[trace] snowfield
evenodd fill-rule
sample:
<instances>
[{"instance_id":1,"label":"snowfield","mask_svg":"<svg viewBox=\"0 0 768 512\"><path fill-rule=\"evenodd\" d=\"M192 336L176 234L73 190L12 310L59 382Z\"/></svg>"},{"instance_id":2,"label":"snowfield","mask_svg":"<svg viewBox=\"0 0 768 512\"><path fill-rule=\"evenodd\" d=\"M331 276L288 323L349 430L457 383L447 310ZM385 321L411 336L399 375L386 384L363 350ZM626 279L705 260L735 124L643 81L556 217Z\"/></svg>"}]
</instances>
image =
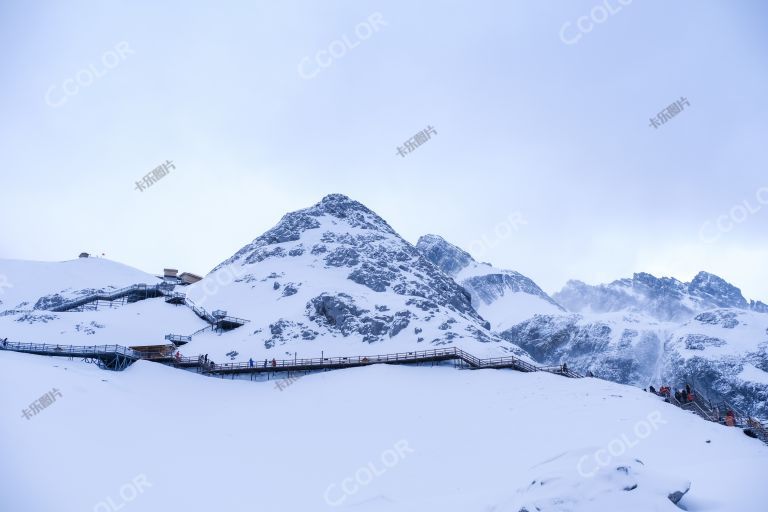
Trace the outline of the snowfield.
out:
<instances>
[{"instance_id":1,"label":"snowfield","mask_svg":"<svg viewBox=\"0 0 768 512\"><path fill-rule=\"evenodd\" d=\"M0 274L4 285L0 290L0 311L13 309L30 311L40 298L53 293L58 293L67 300L79 297L82 290L117 289L139 283L154 284L161 282L157 277L121 263L102 258L80 258L73 260L58 262L47 262L0 259Z\"/></svg>"},{"instance_id":2,"label":"snowfield","mask_svg":"<svg viewBox=\"0 0 768 512\"><path fill-rule=\"evenodd\" d=\"M763 478L768 470L768 447L735 429L706 422L635 388L595 379L568 379L544 373L525 374L507 370L460 370L450 367L379 366L312 374L288 381L254 381L210 378L141 360L124 372L108 372L81 361L0 352L0 454L0 509L27 512L261 510L270 512L336 510L377 511L514 512L525 511L679 511L667 496L690 489L679 504L689 511L757 512L765 510L768 494ZM62 396L28 420L21 411L54 387Z\"/></svg>"}]
</instances>

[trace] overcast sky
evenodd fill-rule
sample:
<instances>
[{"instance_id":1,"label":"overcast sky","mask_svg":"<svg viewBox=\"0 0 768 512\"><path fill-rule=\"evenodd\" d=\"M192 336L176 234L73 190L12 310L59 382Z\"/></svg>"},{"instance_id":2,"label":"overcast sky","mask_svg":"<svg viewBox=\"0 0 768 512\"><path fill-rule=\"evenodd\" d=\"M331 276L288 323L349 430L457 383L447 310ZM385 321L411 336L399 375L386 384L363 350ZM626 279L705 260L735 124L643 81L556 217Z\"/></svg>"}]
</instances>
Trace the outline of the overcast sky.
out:
<instances>
[{"instance_id":1,"label":"overcast sky","mask_svg":"<svg viewBox=\"0 0 768 512\"><path fill-rule=\"evenodd\" d=\"M327 193L342 192L372 208L413 244L421 234L436 233L497 266L521 271L552 293L572 278L598 284L643 271L689 280L700 270L712 271L741 287L747 297L768 300L768 6L764 1L563 0L432 2L276 2L25 1L0 2L0 163L3 193L0 205L0 258L67 260L86 250L154 273L168 266L203 274L276 223L284 213L314 204ZM141 192L135 183L168 159L176 169ZM396 149L429 125L438 133L403 158ZM649 119L684 97L684 110L654 129Z\"/></svg>"}]
</instances>

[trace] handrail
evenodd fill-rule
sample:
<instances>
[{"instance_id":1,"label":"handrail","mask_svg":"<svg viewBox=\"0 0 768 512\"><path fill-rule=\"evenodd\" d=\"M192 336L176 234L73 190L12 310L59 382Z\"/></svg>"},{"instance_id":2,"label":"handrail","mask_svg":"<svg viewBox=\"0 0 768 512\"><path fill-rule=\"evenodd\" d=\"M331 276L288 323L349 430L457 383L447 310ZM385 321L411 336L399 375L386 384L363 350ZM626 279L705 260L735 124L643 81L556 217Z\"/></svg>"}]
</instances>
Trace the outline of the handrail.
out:
<instances>
[{"instance_id":1,"label":"handrail","mask_svg":"<svg viewBox=\"0 0 768 512\"><path fill-rule=\"evenodd\" d=\"M162 284L150 285L144 283L140 283L109 291L98 291L63 303L50 309L50 311L57 312L64 312L98 300L104 300L111 301L129 294L134 291L139 290L147 291L152 290L164 295L164 292L167 286Z\"/></svg>"},{"instance_id":2,"label":"handrail","mask_svg":"<svg viewBox=\"0 0 768 512\"><path fill-rule=\"evenodd\" d=\"M23 343L7 342L0 345L0 350L23 352L50 353L54 355L87 354L99 355L110 354L118 354L137 359L139 359L141 353L130 348L119 345L71 346L73 345L59 345L36 343Z\"/></svg>"},{"instance_id":3,"label":"handrail","mask_svg":"<svg viewBox=\"0 0 768 512\"><path fill-rule=\"evenodd\" d=\"M687 405L692 409L697 409L693 412L711 421L715 421L715 417L711 414L706 412L702 406L694 400L695 401L686 402L682 408L685 409Z\"/></svg>"},{"instance_id":4,"label":"handrail","mask_svg":"<svg viewBox=\"0 0 768 512\"><path fill-rule=\"evenodd\" d=\"M707 403L700 397L698 393L694 393L694 400L682 402L678 400L671 393L668 395L659 395L664 397L670 403L680 408L694 413L706 420L718 423L723 423L725 417L722 413L722 409L729 410L733 413L734 422L733 426L752 429L755 435L762 441L768 444L768 430L760 421L745 414L740 410L724 400L713 405Z\"/></svg>"},{"instance_id":5,"label":"handrail","mask_svg":"<svg viewBox=\"0 0 768 512\"><path fill-rule=\"evenodd\" d=\"M210 324L194 332L189 335L191 337L206 331L208 330L212 330L213 329L213 325Z\"/></svg>"},{"instance_id":6,"label":"handrail","mask_svg":"<svg viewBox=\"0 0 768 512\"><path fill-rule=\"evenodd\" d=\"M213 326L219 326L223 323L243 325L251 321L246 319L227 315L219 317L213 315L190 299L184 293L172 291L175 285L164 282L151 285L140 283L109 291L99 291L74 299L65 302L48 310L55 312L63 312L78 308L87 304L99 301L112 301L129 295L133 292L153 292L168 298L182 299L184 304L191 308L195 314Z\"/></svg>"},{"instance_id":7,"label":"handrail","mask_svg":"<svg viewBox=\"0 0 768 512\"><path fill-rule=\"evenodd\" d=\"M169 335L165 335L164 339L170 341L177 341L190 342L191 340L191 335L190 335L189 335L167 334Z\"/></svg>"},{"instance_id":8,"label":"handrail","mask_svg":"<svg viewBox=\"0 0 768 512\"><path fill-rule=\"evenodd\" d=\"M384 363L434 360L439 359L458 359L477 369L503 366L510 367L526 372L551 371L545 367L539 367L513 356L500 357L481 359L458 348L452 347L427 350L367 355L293 359L265 360L265 367L255 360L253 366L249 362L238 362L219 364L210 363L206 366L211 372L235 370L254 367L262 369L323 368L344 367ZM125 355L134 359L163 360L170 359L187 363L201 360L200 356L183 358L178 352L144 352L117 345L91 346L66 346L66 345L6 343L0 349L39 353L52 355L89 354L103 355L112 353ZM166 339L170 340L187 338L179 335L167 335ZM573 372L556 372L571 377L579 377Z\"/></svg>"}]
</instances>

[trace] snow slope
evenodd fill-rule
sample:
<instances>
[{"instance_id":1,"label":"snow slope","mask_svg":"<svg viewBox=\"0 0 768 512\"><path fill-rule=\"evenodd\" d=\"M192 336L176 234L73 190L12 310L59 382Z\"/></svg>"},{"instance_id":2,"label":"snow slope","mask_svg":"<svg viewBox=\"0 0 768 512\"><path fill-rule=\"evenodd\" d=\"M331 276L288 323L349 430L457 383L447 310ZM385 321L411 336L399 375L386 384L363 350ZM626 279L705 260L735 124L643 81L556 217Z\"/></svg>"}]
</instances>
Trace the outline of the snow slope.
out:
<instances>
[{"instance_id":1,"label":"snow slope","mask_svg":"<svg viewBox=\"0 0 768 512\"><path fill-rule=\"evenodd\" d=\"M13 260L0 260L0 275L5 276L11 286L0 290L0 338L7 337L14 341L82 345L120 344L125 346L136 345L163 344L165 334L189 334L207 325L187 308L180 308L166 304L162 297L95 311L75 312L52 312L41 308L50 303L57 303L100 291L107 291L142 283L153 285L160 282L158 278L134 268L102 258L81 258L76 260L48 263Z\"/></svg>"},{"instance_id":2,"label":"snow slope","mask_svg":"<svg viewBox=\"0 0 768 512\"><path fill-rule=\"evenodd\" d=\"M768 465L768 447L737 430L706 422L635 388L594 379L573 380L547 374L526 374L505 370L462 371L451 368L377 366L307 375L279 390L272 381L255 382L210 378L141 361L124 372L107 372L79 361L0 352L0 426L0 510L51 512L258 510L277 512L336 510L378 511L505 512L531 511L638 512L678 510L666 495L691 487L680 503L690 512L760 512L768 501L768 488L763 484ZM63 396L27 421L20 411L55 386Z\"/></svg>"},{"instance_id":3,"label":"snow slope","mask_svg":"<svg viewBox=\"0 0 768 512\"><path fill-rule=\"evenodd\" d=\"M58 294L68 300L97 291L113 290L140 283L155 284L160 281L157 277L120 263L101 258L80 258L61 262L46 262L0 259L0 312L11 310L31 310L42 297ZM4 281L8 286L1 286Z\"/></svg>"},{"instance_id":4,"label":"snow slope","mask_svg":"<svg viewBox=\"0 0 768 512\"><path fill-rule=\"evenodd\" d=\"M561 314L567 311L551 298L532 280L516 271L498 269L487 263L477 262L466 252L436 235L425 235L419 239L416 246L427 259L436 265L470 293L473 306L483 318L489 320L492 330L500 332L538 314Z\"/></svg>"}]
</instances>

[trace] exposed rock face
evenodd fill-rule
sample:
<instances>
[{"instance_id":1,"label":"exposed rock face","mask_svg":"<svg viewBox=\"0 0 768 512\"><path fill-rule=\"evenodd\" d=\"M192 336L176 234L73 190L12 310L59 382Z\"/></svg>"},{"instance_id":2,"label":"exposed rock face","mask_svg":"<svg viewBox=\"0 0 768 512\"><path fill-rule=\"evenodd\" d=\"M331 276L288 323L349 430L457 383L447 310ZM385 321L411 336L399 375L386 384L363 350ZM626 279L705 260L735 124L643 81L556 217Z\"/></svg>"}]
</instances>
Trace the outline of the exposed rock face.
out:
<instances>
[{"instance_id":1,"label":"exposed rock face","mask_svg":"<svg viewBox=\"0 0 768 512\"><path fill-rule=\"evenodd\" d=\"M354 334L363 335L363 341L370 342L378 341L385 334L392 338L408 326L411 314L408 310L400 311L392 315L377 313L372 314L367 310L361 310L356 306L352 297L346 294L339 294L335 296L324 294L310 300L308 306L310 320L316 321L319 325L328 327L337 330L346 336Z\"/></svg>"},{"instance_id":2,"label":"exposed rock face","mask_svg":"<svg viewBox=\"0 0 768 512\"><path fill-rule=\"evenodd\" d=\"M420 237L416 246L426 258L448 275L453 277L459 274L461 271L475 262L469 253L449 243L439 236L430 234Z\"/></svg>"},{"instance_id":3,"label":"exposed rock face","mask_svg":"<svg viewBox=\"0 0 768 512\"><path fill-rule=\"evenodd\" d=\"M601 377L641 387L667 385L681 387L687 383L695 386L701 394L713 401L725 399L748 413L768 419L768 362L765 358L765 347L768 342L768 315L761 312L757 302L747 302L736 287L711 274L700 272L689 285L670 278L657 278L648 274L636 274L633 278L616 281L607 285L591 286L572 280L555 298L578 313L568 316L540 315L507 329L502 335L528 351L533 357L546 364L561 364L566 361L571 368L584 373L590 371Z\"/></svg>"},{"instance_id":4,"label":"exposed rock face","mask_svg":"<svg viewBox=\"0 0 768 512\"><path fill-rule=\"evenodd\" d=\"M583 373L590 371L602 378L623 383L645 386L659 358L663 356L664 346L664 339L660 337L660 333L652 330L640 330L639 326L627 325L617 326L616 322L587 322L579 315L560 316L539 315L502 333L505 338L514 340L526 349L536 360L549 365L559 365L566 362L570 368Z\"/></svg>"},{"instance_id":5,"label":"exposed rock face","mask_svg":"<svg viewBox=\"0 0 768 512\"><path fill-rule=\"evenodd\" d=\"M763 313L768 307L759 301L748 302L741 293L740 289L728 283L718 276L705 272L701 272L689 283L684 283L676 279L664 277L658 278L648 273L635 273L632 279L621 279L605 285L590 286L580 281L569 281L563 289L554 295L554 299L571 311L601 313L623 311L646 314L661 321L677 321L689 319L695 312L717 308L751 309Z\"/></svg>"},{"instance_id":6,"label":"exposed rock face","mask_svg":"<svg viewBox=\"0 0 768 512\"><path fill-rule=\"evenodd\" d=\"M215 268L204 280L189 287L189 293L213 307L221 301L222 306L236 297L238 302L258 308L256 336L269 336L263 342L266 347L278 347L294 340L304 341L322 337L358 340L368 345L391 339L428 347L471 342L467 349L484 351L476 342L490 343L496 352L510 352L525 355L520 349L487 331L487 323L473 307L471 295L395 232L385 221L363 205L342 195L333 194L312 207L285 215L278 224ZM205 293L206 281L216 281L223 274L235 275L223 286L217 286L215 294ZM266 287L272 294L269 299L259 300ZM276 293L279 297L276 307L272 305Z\"/></svg>"},{"instance_id":7,"label":"exposed rock face","mask_svg":"<svg viewBox=\"0 0 768 512\"><path fill-rule=\"evenodd\" d=\"M534 281L516 271L497 269L486 263L478 263L466 252L436 235L425 235L420 238L416 246L424 256L457 282L469 292L472 304L484 318L488 319L492 329L500 331L532 316L536 313L565 313L566 311L543 291Z\"/></svg>"},{"instance_id":8,"label":"exposed rock face","mask_svg":"<svg viewBox=\"0 0 768 512\"><path fill-rule=\"evenodd\" d=\"M63 304L68 301L58 293L47 296L42 297L34 304L33 309L38 310L48 310Z\"/></svg>"},{"instance_id":9,"label":"exposed rock face","mask_svg":"<svg viewBox=\"0 0 768 512\"><path fill-rule=\"evenodd\" d=\"M748 307L748 303L741 293L740 289L728 283L720 277L704 272L699 272L688 286L688 293L692 296L700 298L702 306L707 307L711 305L722 308L732 308L745 309Z\"/></svg>"},{"instance_id":10,"label":"exposed rock face","mask_svg":"<svg viewBox=\"0 0 768 512\"><path fill-rule=\"evenodd\" d=\"M704 324L715 325L719 325L724 328L731 329L739 325L739 321L737 319L737 313L729 310L715 310L713 311L708 311L701 313L694 318L695 320Z\"/></svg>"}]
</instances>

